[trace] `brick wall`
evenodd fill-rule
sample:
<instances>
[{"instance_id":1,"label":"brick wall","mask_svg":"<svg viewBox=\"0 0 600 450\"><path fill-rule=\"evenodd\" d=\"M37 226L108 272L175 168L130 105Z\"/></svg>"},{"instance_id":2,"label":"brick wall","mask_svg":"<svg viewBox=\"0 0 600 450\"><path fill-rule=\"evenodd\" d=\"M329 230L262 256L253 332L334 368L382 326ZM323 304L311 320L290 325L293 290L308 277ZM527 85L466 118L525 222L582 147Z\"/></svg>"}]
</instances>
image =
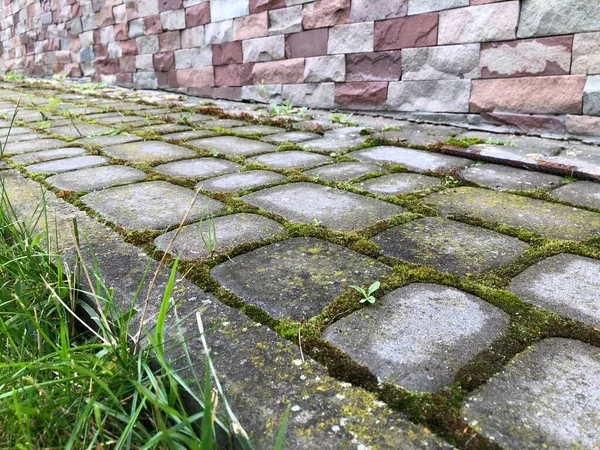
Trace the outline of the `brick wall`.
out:
<instances>
[{"instance_id":1,"label":"brick wall","mask_svg":"<svg viewBox=\"0 0 600 450\"><path fill-rule=\"evenodd\" d=\"M586 133L600 128L600 0L163 0L3 0L0 38L3 68L42 77L57 73L138 88L162 88L218 98L251 100L263 102L289 100L298 105L323 108L382 109L406 112L464 115L476 114L493 123L517 124L535 129Z\"/></svg>"}]
</instances>

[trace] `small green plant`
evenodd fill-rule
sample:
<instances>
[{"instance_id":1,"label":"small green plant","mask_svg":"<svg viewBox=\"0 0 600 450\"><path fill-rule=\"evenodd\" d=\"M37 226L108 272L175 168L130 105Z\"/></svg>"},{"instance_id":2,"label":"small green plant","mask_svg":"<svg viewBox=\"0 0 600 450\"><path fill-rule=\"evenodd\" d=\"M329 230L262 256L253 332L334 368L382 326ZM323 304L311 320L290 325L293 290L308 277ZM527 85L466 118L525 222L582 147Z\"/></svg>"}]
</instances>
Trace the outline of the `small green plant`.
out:
<instances>
[{"instance_id":1,"label":"small green plant","mask_svg":"<svg viewBox=\"0 0 600 450\"><path fill-rule=\"evenodd\" d=\"M487 142L482 139L477 137L464 137L466 138L451 137L443 143L447 145L456 147L467 148L473 145L483 144Z\"/></svg>"},{"instance_id":2,"label":"small green plant","mask_svg":"<svg viewBox=\"0 0 600 450\"><path fill-rule=\"evenodd\" d=\"M90 138L101 136L112 136L123 135L127 136L130 134L122 130L116 129L113 129L109 130L97 133L93 133L86 136Z\"/></svg>"},{"instance_id":3,"label":"small green plant","mask_svg":"<svg viewBox=\"0 0 600 450\"><path fill-rule=\"evenodd\" d=\"M199 224L199 228L200 236L206 249L209 253L212 258L217 249L218 244L217 239L216 229L213 217L208 217L207 219L201 218ZM204 228L205 222L207 226L207 230L205 232Z\"/></svg>"},{"instance_id":4,"label":"small green plant","mask_svg":"<svg viewBox=\"0 0 600 450\"><path fill-rule=\"evenodd\" d=\"M36 127L43 129L46 129L50 127L51 125L51 121L47 120L40 120L35 123Z\"/></svg>"},{"instance_id":5,"label":"small green plant","mask_svg":"<svg viewBox=\"0 0 600 450\"><path fill-rule=\"evenodd\" d=\"M486 144L493 145L499 145L511 147L518 147L518 145L511 140L510 139L504 140L497 138L493 138L489 137L485 142Z\"/></svg>"},{"instance_id":6,"label":"small green plant","mask_svg":"<svg viewBox=\"0 0 600 450\"><path fill-rule=\"evenodd\" d=\"M193 115L193 114L189 112L185 112L180 114L179 121L186 124L190 125L192 121Z\"/></svg>"},{"instance_id":7,"label":"small green plant","mask_svg":"<svg viewBox=\"0 0 600 450\"><path fill-rule=\"evenodd\" d=\"M444 184L447 187L455 187L459 185L460 184L460 180L453 176L449 175L445 177Z\"/></svg>"},{"instance_id":8,"label":"small green plant","mask_svg":"<svg viewBox=\"0 0 600 450\"><path fill-rule=\"evenodd\" d=\"M402 128L398 126L394 126L388 125L389 126L385 126L383 129L384 132L395 131L402 131Z\"/></svg>"},{"instance_id":9,"label":"small green plant","mask_svg":"<svg viewBox=\"0 0 600 450\"><path fill-rule=\"evenodd\" d=\"M52 78L60 82L64 82L66 79L67 75L65 74L54 74Z\"/></svg>"},{"instance_id":10,"label":"small green plant","mask_svg":"<svg viewBox=\"0 0 600 450\"><path fill-rule=\"evenodd\" d=\"M220 152L216 149L211 149L210 152L211 156L215 157L219 156Z\"/></svg>"},{"instance_id":11,"label":"small green plant","mask_svg":"<svg viewBox=\"0 0 600 450\"><path fill-rule=\"evenodd\" d=\"M74 88L86 91L91 91L96 90L102 88L106 86L106 84L102 82L98 83L74 83L73 86Z\"/></svg>"},{"instance_id":12,"label":"small green plant","mask_svg":"<svg viewBox=\"0 0 600 450\"><path fill-rule=\"evenodd\" d=\"M339 123L346 126L358 126L358 123L352 120L353 114L338 114L330 113L329 116L332 121L332 122Z\"/></svg>"},{"instance_id":13,"label":"small green plant","mask_svg":"<svg viewBox=\"0 0 600 450\"><path fill-rule=\"evenodd\" d=\"M296 115L305 116L309 108L305 107L299 108L295 107L292 103L288 101L284 101L281 105L276 104L278 103L272 102L270 103L271 113L272 116L281 117L290 117Z\"/></svg>"},{"instance_id":14,"label":"small green plant","mask_svg":"<svg viewBox=\"0 0 600 450\"><path fill-rule=\"evenodd\" d=\"M25 75L20 73L16 73L11 71L9 71L4 74L4 78L8 81L21 81L25 79Z\"/></svg>"},{"instance_id":15,"label":"small green plant","mask_svg":"<svg viewBox=\"0 0 600 450\"><path fill-rule=\"evenodd\" d=\"M313 218L312 224L316 226L318 226L322 225L322 221L318 220L317 218Z\"/></svg>"},{"instance_id":16,"label":"small green plant","mask_svg":"<svg viewBox=\"0 0 600 450\"><path fill-rule=\"evenodd\" d=\"M360 301L361 304L368 302L369 304L373 304L376 302L376 298L372 295L380 288L380 282L376 281L369 286L368 290L365 290L359 286L354 285L350 286L364 297Z\"/></svg>"}]
</instances>

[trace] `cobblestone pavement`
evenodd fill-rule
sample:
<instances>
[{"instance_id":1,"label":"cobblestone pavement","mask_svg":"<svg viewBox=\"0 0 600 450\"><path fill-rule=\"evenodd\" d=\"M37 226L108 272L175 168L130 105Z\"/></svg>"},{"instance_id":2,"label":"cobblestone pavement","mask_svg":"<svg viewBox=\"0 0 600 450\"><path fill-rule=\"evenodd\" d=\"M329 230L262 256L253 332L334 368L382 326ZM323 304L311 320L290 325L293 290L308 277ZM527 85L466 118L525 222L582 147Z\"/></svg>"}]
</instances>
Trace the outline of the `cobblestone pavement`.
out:
<instances>
[{"instance_id":1,"label":"cobblestone pavement","mask_svg":"<svg viewBox=\"0 0 600 450\"><path fill-rule=\"evenodd\" d=\"M205 101L173 94L130 91L52 81L0 83L0 135L7 141L1 173L16 211L26 219L38 208L43 186L50 216L57 225L55 245L68 257L73 254L69 229L74 218L94 249L104 278L124 302L131 301L145 269L155 270L164 253L169 264L181 257L181 274L176 291L177 315L171 318L171 357L184 373L191 373L175 335L182 329L195 364L204 365L193 312L202 310L213 358L234 407L251 437L263 448L271 447L286 406L292 404L286 447L296 449L406 449L411 448L520 449L596 449L600 447L600 188L600 149L594 145L411 123L371 116L345 116L309 111L305 116L271 117L258 105ZM150 305L150 328L169 270L162 267ZM379 280L375 303L363 302L351 285L367 286ZM19 97L20 104L10 136L7 131Z\"/></svg>"}]
</instances>

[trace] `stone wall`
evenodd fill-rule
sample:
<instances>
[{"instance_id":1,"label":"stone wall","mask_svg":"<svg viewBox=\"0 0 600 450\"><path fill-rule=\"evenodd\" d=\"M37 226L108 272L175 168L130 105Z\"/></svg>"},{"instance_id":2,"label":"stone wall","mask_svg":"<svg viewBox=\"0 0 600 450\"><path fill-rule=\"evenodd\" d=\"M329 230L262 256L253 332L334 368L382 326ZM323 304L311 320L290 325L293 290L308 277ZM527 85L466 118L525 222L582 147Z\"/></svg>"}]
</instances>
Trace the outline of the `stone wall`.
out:
<instances>
[{"instance_id":1,"label":"stone wall","mask_svg":"<svg viewBox=\"0 0 600 450\"><path fill-rule=\"evenodd\" d=\"M415 117L459 117L562 133L600 133L600 0L116 0L3 0L0 37L3 69L44 77L57 73L138 88L163 88L217 98L265 102L289 100L298 105L321 108L378 109L416 113Z\"/></svg>"}]
</instances>

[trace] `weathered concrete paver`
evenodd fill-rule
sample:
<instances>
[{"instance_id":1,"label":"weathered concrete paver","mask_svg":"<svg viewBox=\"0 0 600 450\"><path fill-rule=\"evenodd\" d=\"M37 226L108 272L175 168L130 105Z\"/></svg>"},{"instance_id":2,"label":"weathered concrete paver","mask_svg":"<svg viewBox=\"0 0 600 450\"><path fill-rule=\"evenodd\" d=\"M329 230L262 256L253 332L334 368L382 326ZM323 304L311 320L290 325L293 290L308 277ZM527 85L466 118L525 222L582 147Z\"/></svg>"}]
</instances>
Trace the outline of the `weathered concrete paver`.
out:
<instances>
[{"instance_id":1,"label":"weathered concrete paver","mask_svg":"<svg viewBox=\"0 0 600 450\"><path fill-rule=\"evenodd\" d=\"M212 269L211 274L220 284L240 297L246 302L262 308L277 319L291 318L298 320L317 315L332 301L351 285L372 283L392 269L371 258L359 254L344 247L314 238L295 238L270 245L236 257Z\"/></svg>"},{"instance_id":2,"label":"weathered concrete paver","mask_svg":"<svg viewBox=\"0 0 600 450\"><path fill-rule=\"evenodd\" d=\"M31 173L60 173L67 172L88 167L98 166L110 162L108 158L100 156L90 155L86 156L81 156L50 161L33 164L26 167L26 170Z\"/></svg>"},{"instance_id":3,"label":"weathered concrete paver","mask_svg":"<svg viewBox=\"0 0 600 450\"><path fill-rule=\"evenodd\" d=\"M474 216L491 222L504 224L516 227L522 227L546 237L557 239L576 240L587 240L600 235L600 214L563 205L511 194L468 187L461 187L434 194L425 199L426 203L434 207L443 215L456 214Z\"/></svg>"},{"instance_id":4,"label":"weathered concrete paver","mask_svg":"<svg viewBox=\"0 0 600 450\"><path fill-rule=\"evenodd\" d=\"M56 139L40 139L25 142L21 142L11 145L7 145L5 150L7 154L20 154L40 151L45 150L54 149L63 147L68 144L67 142L62 140Z\"/></svg>"},{"instance_id":5,"label":"weathered concrete paver","mask_svg":"<svg viewBox=\"0 0 600 450\"><path fill-rule=\"evenodd\" d=\"M248 135L272 135L277 133L281 133L285 131L285 129L271 126L257 125L244 125L246 126L237 127L231 131L238 133Z\"/></svg>"},{"instance_id":6,"label":"weathered concrete paver","mask_svg":"<svg viewBox=\"0 0 600 450\"><path fill-rule=\"evenodd\" d=\"M104 147L105 146L110 146L130 143L140 141L143 139L133 134L127 133L123 133L116 135L108 135L90 136L74 140L74 143L82 145L92 145Z\"/></svg>"},{"instance_id":7,"label":"weathered concrete paver","mask_svg":"<svg viewBox=\"0 0 600 450\"><path fill-rule=\"evenodd\" d=\"M215 192L234 192L239 190L243 190L269 186L285 180L285 176L277 173L263 170L252 170L244 172L226 175L202 181L196 185L198 189Z\"/></svg>"},{"instance_id":8,"label":"weathered concrete paver","mask_svg":"<svg viewBox=\"0 0 600 450\"><path fill-rule=\"evenodd\" d=\"M600 183L581 181L578 182L569 184L552 191L551 195L557 199L577 205L585 206L600 209Z\"/></svg>"},{"instance_id":9,"label":"weathered concrete paver","mask_svg":"<svg viewBox=\"0 0 600 450\"><path fill-rule=\"evenodd\" d=\"M370 370L382 380L396 384L405 389L422 392L438 392L452 383L456 371L503 333L509 322L508 315L478 298L449 287L430 284L414 284L393 291L381 298L376 304L358 311L336 322L325 331L324 337Z\"/></svg>"},{"instance_id":10,"label":"weathered concrete paver","mask_svg":"<svg viewBox=\"0 0 600 450\"><path fill-rule=\"evenodd\" d=\"M256 156L248 159L249 162L254 162L262 164L275 169L305 169L333 162L334 160L327 156L301 151L283 151Z\"/></svg>"},{"instance_id":11,"label":"weathered concrete paver","mask_svg":"<svg viewBox=\"0 0 600 450\"><path fill-rule=\"evenodd\" d=\"M307 175L327 181L334 182L351 180L365 175L369 173L381 172L381 168L375 164L371 164L350 162L343 162L315 168L304 172Z\"/></svg>"},{"instance_id":12,"label":"weathered concrete paver","mask_svg":"<svg viewBox=\"0 0 600 450\"><path fill-rule=\"evenodd\" d=\"M180 223L185 216L187 211L191 210L186 221L196 221L222 211L226 208L222 203L199 194L192 208L191 204L195 197L194 191L162 181L154 181L110 188L85 195L80 199L86 204L108 220L128 229L151 230L161 230Z\"/></svg>"},{"instance_id":13,"label":"weathered concrete paver","mask_svg":"<svg viewBox=\"0 0 600 450\"><path fill-rule=\"evenodd\" d=\"M505 235L481 228L445 219L431 217L416 220L387 230L371 239L381 248L384 255L399 258L411 263L425 265L446 272L461 276L468 274L477 274L486 272L512 262L524 251L529 247L526 243Z\"/></svg>"},{"instance_id":14,"label":"weathered concrete paver","mask_svg":"<svg viewBox=\"0 0 600 450\"><path fill-rule=\"evenodd\" d=\"M113 128L106 127L99 125L80 123L76 123L78 124L50 128L46 130L47 132L58 135L64 136L70 138L75 138L88 137L94 135L100 135L111 132Z\"/></svg>"},{"instance_id":15,"label":"weathered concrete paver","mask_svg":"<svg viewBox=\"0 0 600 450\"><path fill-rule=\"evenodd\" d=\"M256 154L276 151L277 147L271 144L253 140L232 136L221 136L217 137L189 141L185 143L203 149L215 152L229 156L246 156Z\"/></svg>"},{"instance_id":16,"label":"weathered concrete paver","mask_svg":"<svg viewBox=\"0 0 600 450\"><path fill-rule=\"evenodd\" d=\"M125 160L131 163L142 164L163 163L170 162L175 160L194 157L198 154L192 150L172 144L156 141L146 141L142 142L135 142L103 148L103 152L113 158Z\"/></svg>"},{"instance_id":17,"label":"weathered concrete paver","mask_svg":"<svg viewBox=\"0 0 600 450\"><path fill-rule=\"evenodd\" d=\"M87 153L86 149L75 147L70 148L62 148L22 154L11 157L11 161L17 164L29 164L54 160L83 155Z\"/></svg>"},{"instance_id":18,"label":"weathered concrete paver","mask_svg":"<svg viewBox=\"0 0 600 450\"><path fill-rule=\"evenodd\" d=\"M213 253L217 254L226 252L241 244L256 242L269 238L286 230L283 226L272 220L259 215L242 213L214 218L211 224L205 221L183 227L173 242L168 252L184 259L195 259L208 257ZM155 244L161 251L167 251L171 242L177 231L175 230L164 234L155 239ZM215 248L211 248L208 244L213 237L211 229L215 231L216 237Z\"/></svg>"},{"instance_id":19,"label":"weathered concrete paver","mask_svg":"<svg viewBox=\"0 0 600 450\"><path fill-rule=\"evenodd\" d=\"M600 328L600 267L600 261L594 259L568 254L560 254L544 260L529 268L513 279L509 289L524 301L567 317L584 322L595 327Z\"/></svg>"},{"instance_id":20,"label":"weathered concrete paver","mask_svg":"<svg viewBox=\"0 0 600 450\"><path fill-rule=\"evenodd\" d=\"M550 189L560 186L562 181L562 177L556 175L546 174L520 169L492 164L484 164L470 167L461 171L461 175L465 180L497 190L507 190Z\"/></svg>"},{"instance_id":21,"label":"weathered concrete paver","mask_svg":"<svg viewBox=\"0 0 600 450\"><path fill-rule=\"evenodd\" d=\"M408 194L416 191L440 187L443 185L439 179L422 175L407 173L398 173L387 175L380 177L367 180L356 184L356 187L360 188L375 194L386 195Z\"/></svg>"},{"instance_id":22,"label":"weathered concrete paver","mask_svg":"<svg viewBox=\"0 0 600 450\"><path fill-rule=\"evenodd\" d=\"M296 143L300 143L320 138L321 136L315 133L303 132L289 132L285 133L279 133L267 136L260 139L266 142L271 143L278 144L286 142Z\"/></svg>"},{"instance_id":23,"label":"weathered concrete paver","mask_svg":"<svg viewBox=\"0 0 600 450\"><path fill-rule=\"evenodd\" d=\"M207 157L173 162L160 165L153 168L158 172L167 175L178 177L203 178L215 176L238 171L242 166L227 160Z\"/></svg>"},{"instance_id":24,"label":"weathered concrete paver","mask_svg":"<svg viewBox=\"0 0 600 450\"><path fill-rule=\"evenodd\" d=\"M120 184L130 183L144 179L146 176L145 172L126 166L113 165L109 166L94 167L61 174L50 177L45 181L58 189L69 191L93 191L115 185Z\"/></svg>"},{"instance_id":25,"label":"weathered concrete paver","mask_svg":"<svg viewBox=\"0 0 600 450\"><path fill-rule=\"evenodd\" d=\"M347 154L352 157L364 162L373 162L379 164L391 164L402 165L409 169L417 172L438 171L448 171L454 169L460 169L471 165L472 161L467 159L406 148L389 146L383 146L364 149Z\"/></svg>"},{"instance_id":26,"label":"weathered concrete paver","mask_svg":"<svg viewBox=\"0 0 600 450\"><path fill-rule=\"evenodd\" d=\"M187 140L196 139L213 136L216 134L212 131L204 130L192 130L191 131L187 131L165 134L162 138L169 140Z\"/></svg>"},{"instance_id":27,"label":"weathered concrete paver","mask_svg":"<svg viewBox=\"0 0 600 450\"><path fill-rule=\"evenodd\" d=\"M311 224L318 223L335 230L355 230L367 227L401 213L403 209L399 206L336 189L310 183L302 182L289 184L259 191L242 197L243 201L275 213L294 223L306 223ZM359 215L355 215L357 211L361 211Z\"/></svg>"},{"instance_id":28,"label":"weathered concrete paver","mask_svg":"<svg viewBox=\"0 0 600 450\"><path fill-rule=\"evenodd\" d=\"M504 448L518 450L537 450L541 448L562 449L592 449L600 446L600 365L600 349L578 341L559 338L553 338L542 341L518 356L499 374L469 396L461 411L465 421Z\"/></svg>"}]
</instances>

